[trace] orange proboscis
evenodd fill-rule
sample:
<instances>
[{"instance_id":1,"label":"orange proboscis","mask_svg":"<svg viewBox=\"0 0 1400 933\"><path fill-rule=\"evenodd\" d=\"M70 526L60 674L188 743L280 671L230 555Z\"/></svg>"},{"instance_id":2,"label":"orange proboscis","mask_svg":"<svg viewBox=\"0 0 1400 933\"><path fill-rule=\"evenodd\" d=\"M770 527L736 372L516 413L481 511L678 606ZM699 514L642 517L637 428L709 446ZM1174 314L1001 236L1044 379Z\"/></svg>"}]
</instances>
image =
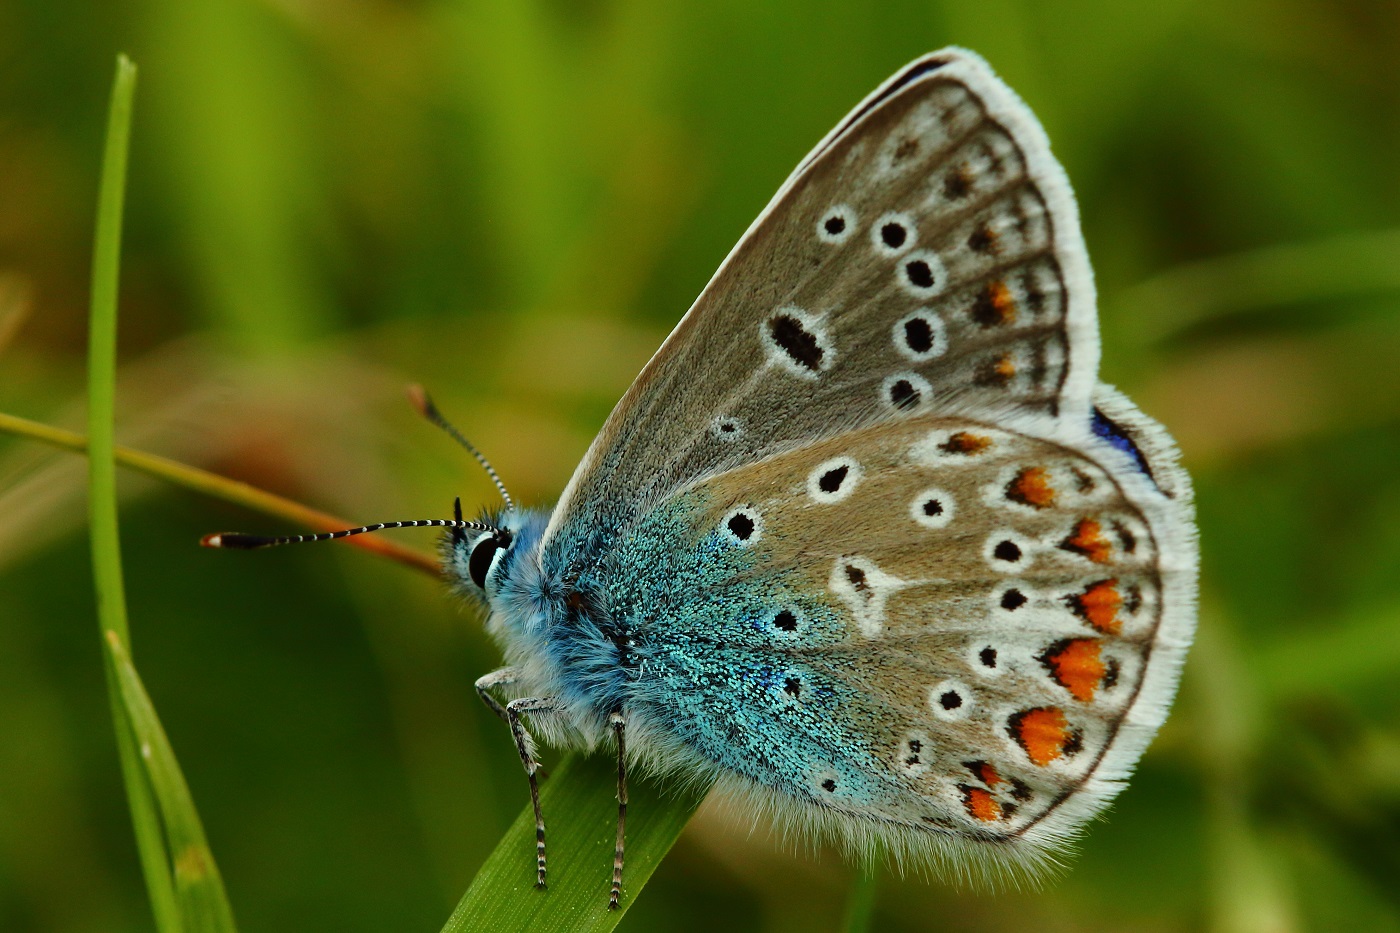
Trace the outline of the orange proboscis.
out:
<instances>
[{"instance_id":1,"label":"orange proboscis","mask_svg":"<svg viewBox=\"0 0 1400 933\"><path fill-rule=\"evenodd\" d=\"M1075 699L1085 702L1092 700L1096 690L1102 681L1107 669L1100 656L1100 642L1092 638L1078 638L1061 643L1044 656L1044 662L1049 668L1057 682L1066 688Z\"/></svg>"},{"instance_id":2,"label":"orange proboscis","mask_svg":"<svg viewBox=\"0 0 1400 933\"><path fill-rule=\"evenodd\" d=\"M1078 522L1072 534L1062 543L1061 547L1079 554L1096 563L1107 563L1111 556L1111 543L1103 533L1102 525L1097 519L1085 518Z\"/></svg>"},{"instance_id":3,"label":"orange proboscis","mask_svg":"<svg viewBox=\"0 0 1400 933\"><path fill-rule=\"evenodd\" d=\"M1051 707L1042 707L1028 710L1018 714L1013 719L1014 735L1033 763L1039 766L1044 766L1062 756L1071 736L1068 723L1061 709Z\"/></svg>"}]
</instances>

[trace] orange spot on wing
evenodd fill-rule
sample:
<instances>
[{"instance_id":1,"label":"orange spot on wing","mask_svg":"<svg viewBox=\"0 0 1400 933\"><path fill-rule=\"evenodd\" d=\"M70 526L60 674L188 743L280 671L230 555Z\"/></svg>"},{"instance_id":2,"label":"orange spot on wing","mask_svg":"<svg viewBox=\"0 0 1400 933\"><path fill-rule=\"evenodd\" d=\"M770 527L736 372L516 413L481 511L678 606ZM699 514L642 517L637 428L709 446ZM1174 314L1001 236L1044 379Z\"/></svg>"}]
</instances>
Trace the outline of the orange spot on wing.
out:
<instances>
[{"instance_id":1,"label":"orange spot on wing","mask_svg":"<svg viewBox=\"0 0 1400 933\"><path fill-rule=\"evenodd\" d=\"M989 447L991 443L991 438L963 431L959 431L951 435L945 443L941 445L940 449L947 453L964 454L977 454Z\"/></svg>"},{"instance_id":2,"label":"orange spot on wing","mask_svg":"<svg viewBox=\"0 0 1400 933\"><path fill-rule=\"evenodd\" d=\"M1053 707L1041 707L1015 713L1009 720L1009 732L1035 765L1044 766L1064 755L1072 737L1067 721L1062 711Z\"/></svg>"},{"instance_id":3,"label":"orange spot on wing","mask_svg":"<svg viewBox=\"0 0 1400 933\"><path fill-rule=\"evenodd\" d=\"M1034 466L1022 470L1006 487L1006 496L1013 501L1039 509L1048 507L1054 503L1055 491L1049 482L1049 473L1044 467Z\"/></svg>"},{"instance_id":4,"label":"orange spot on wing","mask_svg":"<svg viewBox=\"0 0 1400 933\"><path fill-rule=\"evenodd\" d=\"M1003 325L1013 322L1016 317L1016 304L1010 290L1003 281L995 280L988 283L975 299L970 312L974 322L984 327L991 327Z\"/></svg>"},{"instance_id":5,"label":"orange spot on wing","mask_svg":"<svg viewBox=\"0 0 1400 933\"><path fill-rule=\"evenodd\" d=\"M1001 808L999 804L989 791L968 785L961 785L959 789L963 792L964 804L970 816L981 822L993 822L999 819L1001 815Z\"/></svg>"},{"instance_id":6,"label":"orange spot on wing","mask_svg":"<svg viewBox=\"0 0 1400 933\"><path fill-rule=\"evenodd\" d=\"M1073 594L1066 598L1072 611L1095 629L1106 634L1115 635L1121 631L1122 621L1117 614L1124 602L1116 579L1107 579L1090 584L1081 593Z\"/></svg>"},{"instance_id":7,"label":"orange spot on wing","mask_svg":"<svg viewBox=\"0 0 1400 933\"><path fill-rule=\"evenodd\" d=\"M965 763L966 767L983 783L989 787L994 787L1003 782L1003 779L995 768L988 762L979 760Z\"/></svg>"},{"instance_id":8,"label":"orange spot on wing","mask_svg":"<svg viewBox=\"0 0 1400 933\"><path fill-rule=\"evenodd\" d=\"M1040 658L1056 682L1067 689L1074 698L1085 703L1092 700L1096 690L1103 680L1107 669L1100 656L1100 642L1091 638L1079 638L1060 641L1051 646Z\"/></svg>"},{"instance_id":9,"label":"orange spot on wing","mask_svg":"<svg viewBox=\"0 0 1400 933\"><path fill-rule=\"evenodd\" d=\"M1081 555L1096 563L1106 563L1110 560L1112 545L1108 538L1104 535L1102 525L1095 519L1086 518L1079 521L1071 535L1060 544L1061 548Z\"/></svg>"},{"instance_id":10,"label":"orange spot on wing","mask_svg":"<svg viewBox=\"0 0 1400 933\"><path fill-rule=\"evenodd\" d=\"M1005 387L1016 374L1016 366L1009 353L1004 353L999 356L985 359L975 370L973 380L976 385L988 387Z\"/></svg>"}]
</instances>

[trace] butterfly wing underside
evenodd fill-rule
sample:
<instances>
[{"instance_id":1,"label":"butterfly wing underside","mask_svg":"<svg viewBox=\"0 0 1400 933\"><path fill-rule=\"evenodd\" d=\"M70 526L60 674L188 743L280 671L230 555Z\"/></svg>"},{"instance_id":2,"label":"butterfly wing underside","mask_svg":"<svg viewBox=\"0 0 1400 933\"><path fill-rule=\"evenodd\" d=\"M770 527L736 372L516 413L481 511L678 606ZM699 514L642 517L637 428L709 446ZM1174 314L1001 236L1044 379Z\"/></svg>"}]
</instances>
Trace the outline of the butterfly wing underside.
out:
<instances>
[{"instance_id":1,"label":"butterfly wing underside","mask_svg":"<svg viewBox=\"0 0 1400 933\"><path fill-rule=\"evenodd\" d=\"M1191 551L1186 529L1138 476L1081 450L977 421L929 415L852 432L704 480L675 501L695 530L691 554L695 575L721 568L726 581L686 610L659 613L643 623L650 676L660 683L650 715L687 725L686 741L731 772L814 806L817 813L848 815L915 835L1000 842L1002 862L1029 862L1062 841L1116 792L1165 713L1190 632ZM678 568L639 601L664 606L693 585L692 572Z\"/></svg>"},{"instance_id":2,"label":"butterfly wing underside","mask_svg":"<svg viewBox=\"0 0 1400 933\"><path fill-rule=\"evenodd\" d=\"M564 559L588 549L585 528L609 535L665 496L694 480L831 434L924 411L984 412L1004 417L1086 419L1097 367L1098 344L1093 287L1071 191L1035 118L975 54L947 49L916 61L866 100L804 160L743 238L611 415L563 495L546 532L546 544Z\"/></svg>"},{"instance_id":3,"label":"butterfly wing underside","mask_svg":"<svg viewBox=\"0 0 1400 933\"><path fill-rule=\"evenodd\" d=\"M636 638L643 661L637 727L658 730L724 771L810 804L805 815L848 815L934 841L1004 841L1008 861L1024 861L1062 841L1116 792L1165 715L1194 622L1195 552L1188 484L1166 433L1097 379L1098 343L1094 289L1071 191L1035 118L974 54L948 49L916 61L860 105L798 166L613 412L564 493L543 535L541 561L563 580L607 580L614 615Z\"/></svg>"}]
</instances>

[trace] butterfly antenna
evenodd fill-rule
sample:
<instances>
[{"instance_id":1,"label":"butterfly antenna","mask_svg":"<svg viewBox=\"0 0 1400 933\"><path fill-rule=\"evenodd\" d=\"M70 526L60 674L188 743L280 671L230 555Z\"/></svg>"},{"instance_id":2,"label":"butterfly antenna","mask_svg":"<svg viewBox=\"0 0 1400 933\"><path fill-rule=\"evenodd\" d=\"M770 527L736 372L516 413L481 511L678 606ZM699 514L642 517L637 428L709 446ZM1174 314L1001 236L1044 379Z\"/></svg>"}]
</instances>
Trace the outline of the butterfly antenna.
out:
<instances>
[{"instance_id":1,"label":"butterfly antenna","mask_svg":"<svg viewBox=\"0 0 1400 933\"><path fill-rule=\"evenodd\" d=\"M487 458L453 425L442 415L421 385L414 384L408 387L407 393L411 402L425 418L444 431L472 455L486 471L504 500L508 512L514 510L514 503L504 484Z\"/></svg>"},{"instance_id":2,"label":"butterfly antenna","mask_svg":"<svg viewBox=\"0 0 1400 933\"><path fill-rule=\"evenodd\" d=\"M330 540L389 529L411 527L436 527L453 529L454 537L459 537L467 529L491 532L499 536L506 534L503 530L487 523L462 520L459 499L456 508L457 518L385 522L330 532L300 535L266 536L227 532L208 535L200 540L203 547L250 550L290 544Z\"/></svg>"}]
</instances>

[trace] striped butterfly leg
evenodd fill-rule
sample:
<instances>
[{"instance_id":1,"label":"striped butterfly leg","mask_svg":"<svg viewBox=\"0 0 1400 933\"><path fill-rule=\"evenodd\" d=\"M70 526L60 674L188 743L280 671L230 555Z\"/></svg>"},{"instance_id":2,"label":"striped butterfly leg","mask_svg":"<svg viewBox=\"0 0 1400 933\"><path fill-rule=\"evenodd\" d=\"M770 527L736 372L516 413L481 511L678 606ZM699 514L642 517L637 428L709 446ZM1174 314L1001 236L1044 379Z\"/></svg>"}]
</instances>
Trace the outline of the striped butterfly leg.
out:
<instances>
[{"instance_id":1,"label":"striped butterfly leg","mask_svg":"<svg viewBox=\"0 0 1400 933\"><path fill-rule=\"evenodd\" d=\"M625 752L625 733L626 721L621 713L613 713L610 717L610 725L614 732L617 746L618 800L618 818L612 881L608 906L609 911L619 909L624 858L625 827L627 807L627 776Z\"/></svg>"},{"instance_id":2,"label":"striped butterfly leg","mask_svg":"<svg viewBox=\"0 0 1400 933\"><path fill-rule=\"evenodd\" d=\"M503 668L482 677L476 683L477 692L486 704L509 725L528 778L536 827L537 863L536 888L545 889L547 869L545 841L545 828L540 803L537 774L541 770L534 753L534 740L525 727L521 717L525 713L546 713L558 711L554 698L522 698L510 701L503 706L490 691L494 688L511 684L518 680L518 671L512 668Z\"/></svg>"}]
</instances>

